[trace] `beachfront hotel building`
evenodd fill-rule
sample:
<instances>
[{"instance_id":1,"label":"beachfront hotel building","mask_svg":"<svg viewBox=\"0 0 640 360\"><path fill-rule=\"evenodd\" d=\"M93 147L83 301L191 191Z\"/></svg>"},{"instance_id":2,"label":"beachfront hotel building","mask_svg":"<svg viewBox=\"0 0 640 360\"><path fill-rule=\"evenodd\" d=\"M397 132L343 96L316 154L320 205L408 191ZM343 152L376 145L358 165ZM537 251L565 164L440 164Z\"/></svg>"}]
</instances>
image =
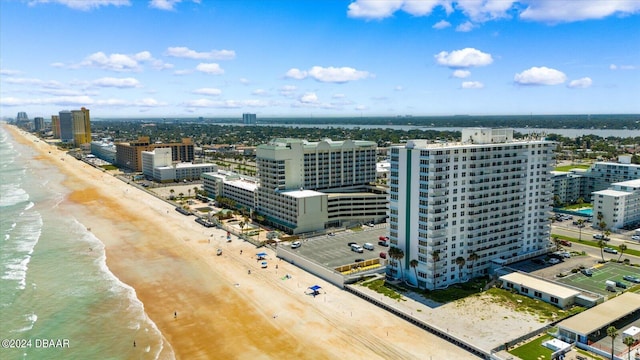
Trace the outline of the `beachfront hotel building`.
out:
<instances>
[{"instance_id":1,"label":"beachfront hotel building","mask_svg":"<svg viewBox=\"0 0 640 360\"><path fill-rule=\"evenodd\" d=\"M77 147L82 147L83 145L90 144L91 140L91 136L90 115L89 110L83 107L79 110L71 110L73 132L74 144Z\"/></svg>"},{"instance_id":2,"label":"beachfront hotel building","mask_svg":"<svg viewBox=\"0 0 640 360\"><path fill-rule=\"evenodd\" d=\"M549 218L553 197L550 171L553 167L555 143L540 138L514 139L512 129L467 128L462 130L462 141L458 143L435 143L424 140L410 140L403 146L391 147L389 223L391 245L404 251L404 257L399 261L392 261L387 271L394 277L404 276L409 282L423 288L434 289L465 281L469 278L490 273L492 268L548 252L550 245L550 222ZM410 265L412 259L419 262L414 270Z\"/></svg>"},{"instance_id":3,"label":"beachfront hotel building","mask_svg":"<svg viewBox=\"0 0 640 360\"><path fill-rule=\"evenodd\" d=\"M201 174L211 172L217 170L217 165L208 163L194 164L190 162L174 162L172 159L172 148L157 148L152 151L145 151L141 152L142 160L142 173L149 179L162 183L186 180L195 180L200 179Z\"/></svg>"},{"instance_id":4,"label":"beachfront hotel building","mask_svg":"<svg viewBox=\"0 0 640 360\"><path fill-rule=\"evenodd\" d=\"M244 125L256 125L257 123L257 119L256 114L248 113L243 113L242 116Z\"/></svg>"},{"instance_id":5,"label":"beachfront hotel building","mask_svg":"<svg viewBox=\"0 0 640 360\"><path fill-rule=\"evenodd\" d=\"M558 204L571 204L582 198L586 202L592 202L592 193L607 189L613 183L626 181L640 179L640 165L631 163L631 155L620 155L617 162L595 162L587 169L572 169L567 172L554 172L553 180L554 192Z\"/></svg>"},{"instance_id":6,"label":"beachfront hotel building","mask_svg":"<svg viewBox=\"0 0 640 360\"><path fill-rule=\"evenodd\" d=\"M60 122L59 115L51 115L51 123L52 135L54 139L60 139Z\"/></svg>"},{"instance_id":7,"label":"beachfront hotel building","mask_svg":"<svg viewBox=\"0 0 640 360\"><path fill-rule=\"evenodd\" d=\"M368 141L356 141L352 140L338 141L327 139L317 142L311 142L300 139L275 139L269 143L257 146L256 157L259 183L256 189L256 211L265 217L267 223L275 228L294 234L319 231L329 228L347 226L369 222L383 222L387 214L387 198L386 189L374 185L376 178L376 143Z\"/></svg>"},{"instance_id":8,"label":"beachfront hotel building","mask_svg":"<svg viewBox=\"0 0 640 360\"><path fill-rule=\"evenodd\" d=\"M602 220L606 225L606 229L614 230L627 228L632 229L640 226L640 177L638 179L614 183L608 188L604 190L597 191L592 194L593 202L593 226L597 228ZM601 214L601 220L598 218L598 214Z\"/></svg>"},{"instance_id":9,"label":"beachfront hotel building","mask_svg":"<svg viewBox=\"0 0 640 360\"><path fill-rule=\"evenodd\" d=\"M71 111L65 110L59 112L60 135L61 143L73 143L74 139L73 119Z\"/></svg>"},{"instance_id":10,"label":"beachfront hotel building","mask_svg":"<svg viewBox=\"0 0 640 360\"><path fill-rule=\"evenodd\" d=\"M194 145L190 138L183 138L181 143L151 143L149 137L139 137L137 141L133 141L126 143L116 143L116 165L130 170L138 172L142 171L142 157L141 153L144 151L152 151L157 148L167 148L171 149L171 158L173 162L193 162L194 158Z\"/></svg>"},{"instance_id":11,"label":"beachfront hotel building","mask_svg":"<svg viewBox=\"0 0 640 360\"><path fill-rule=\"evenodd\" d=\"M238 208L242 207L253 210L256 202L255 197L258 180L256 178L247 176L232 172L221 170L216 171L218 172L204 173L200 176L203 181L203 189L210 198L214 199L219 196L231 199L236 202Z\"/></svg>"},{"instance_id":12,"label":"beachfront hotel building","mask_svg":"<svg viewBox=\"0 0 640 360\"><path fill-rule=\"evenodd\" d=\"M99 141L92 141L90 144L90 151L94 156L107 162L113 165L116 161L116 148L112 141L106 138Z\"/></svg>"}]
</instances>

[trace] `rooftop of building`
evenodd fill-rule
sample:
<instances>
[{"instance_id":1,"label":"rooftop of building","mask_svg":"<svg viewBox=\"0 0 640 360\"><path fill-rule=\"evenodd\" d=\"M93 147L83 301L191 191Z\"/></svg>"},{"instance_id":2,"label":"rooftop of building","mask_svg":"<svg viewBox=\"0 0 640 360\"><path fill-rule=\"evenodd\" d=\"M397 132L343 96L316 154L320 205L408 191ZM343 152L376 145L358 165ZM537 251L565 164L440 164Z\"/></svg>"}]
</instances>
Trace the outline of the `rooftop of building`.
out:
<instances>
[{"instance_id":1,"label":"rooftop of building","mask_svg":"<svg viewBox=\"0 0 640 360\"><path fill-rule=\"evenodd\" d=\"M314 197L318 196L325 195L324 193L312 190L287 190L289 191L284 191L280 193L283 194L296 198L301 198Z\"/></svg>"},{"instance_id":2,"label":"rooftop of building","mask_svg":"<svg viewBox=\"0 0 640 360\"><path fill-rule=\"evenodd\" d=\"M309 141L305 139L289 138L277 138L270 141L269 143L260 145L257 147L263 147L285 148L293 144L301 144L305 148L313 148L326 146L338 148L347 145L357 146L360 147L367 146L377 147L377 143L372 141L358 140L345 140L335 141L331 139L327 138L320 141L315 142Z\"/></svg>"},{"instance_id":3,"label":"rooftop of building","mask_svg":"<svg viewBox=\"0 0 640 360\"><path fill-rule=\"evenodd\" d=\"M623 191L611 189L603 189L605 190L596 191L591 194L597 195L601 195L615 197L619 197L628 196L630 193L626 191Z\"/></svg>"},{"instance_id":4,"label":"rooftop of building","mask_svg":"<svg viewBox=\"0 0 640 360\"><path fill-rule=\"evenodd\" d=\"M640 189L640 179L634 179L632 180L631 180L620 182L613 183L612 186L617 186L622 187L622 186L636 189Z\"/></svg>"},{"instance_id":5,"label":"rooftop of building","mask_svg":"<svg viewBox=\"0 0 640 360\"><path fill-rule=\"evenodd\" d=\"M515 272L500 277L500 279L524 286L534 290L539 290L543 292L562 299L567 299L578 295L581 293L573 289L544 280L521 273Z\"/></svg>"},{"instance_id":6,"label":"rooftop of building","mask_svg":"<svg viewBox=\"0 0 640 360\"><path fill-rule=\"evenodd\" d=\"M585 336L598 330L635 311L640 310L640 294L626 292L614 298L574 316L563 321L558 324L559 327L566 329Z\"/></svg>"}]
</instances>

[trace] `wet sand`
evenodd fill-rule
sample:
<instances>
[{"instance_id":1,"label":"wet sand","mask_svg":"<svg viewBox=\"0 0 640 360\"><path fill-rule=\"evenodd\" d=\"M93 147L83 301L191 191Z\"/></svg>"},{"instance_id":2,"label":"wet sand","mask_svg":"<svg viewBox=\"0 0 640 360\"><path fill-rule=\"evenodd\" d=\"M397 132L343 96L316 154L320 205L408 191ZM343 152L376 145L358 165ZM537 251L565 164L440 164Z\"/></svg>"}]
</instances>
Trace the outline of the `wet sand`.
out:
<instances>
[{"instance_id":1,"label":"wet sand","mask_svg":"<svg viewBox=\"0 0 640 360\"><path fill-rule=\"evenodd\" d=\"M279 261L269 249L256 251L255 247L234 237L231 243L225 241L225 233L217 229L207 229L194 222L194 218L181 215L169 204L110 175L73 158L40 140L11 126L3 125L21 142L37 149L41 155L38 159L54 165L67 176L64 185L73 191L67 200L77 205L73 215L105 243L108 268L121 280L134 288L148 315L166 338L164 358L193 359L283 359L287 358L310 359L476 359L471 354L285 262ZM261 269L255 258L255 252L268 252L269 268ZM315 284L321 285L324 293L315 297L305 295L305 288ZM216 248L224 250L222 256L216 256Z\"/></svg>"}]
</instances>

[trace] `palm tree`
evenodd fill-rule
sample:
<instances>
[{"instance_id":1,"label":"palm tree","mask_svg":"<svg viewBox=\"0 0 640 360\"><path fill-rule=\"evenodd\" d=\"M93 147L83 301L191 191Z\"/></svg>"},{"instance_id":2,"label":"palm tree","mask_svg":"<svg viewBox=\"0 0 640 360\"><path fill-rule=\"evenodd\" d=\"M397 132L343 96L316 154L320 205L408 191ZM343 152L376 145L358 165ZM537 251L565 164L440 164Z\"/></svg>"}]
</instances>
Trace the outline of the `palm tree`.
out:
<instances>
[{"instance_id":1,"label":"palm tree","mask_svg":"<svg viewBox=\"0 0 640 360\"><path fill-rule=\"evenodd\" d=\"M243 230L245 226L246 225L244 221L241 221L241 223L240 221L238 225L241 229L242 234L243 232Z\"/></svg>"},{"instance_id":2,"label":"palm tree","mask_svg":"<svg viewBox=\"0 0 640 360\"><path fill-rule=\"evenodd\" d=\"M612 341L611 354L611 359L614 360L614 342L615 338L619 335L618 332L617 328L615 326L611 326L607 328L607 336L611 337Z\"/></svg>"},{"instance_id":3,"label":"palm tree","mask_svg":"<svg viewBox=\"0 0 640 360\"><path fill-rule=\"evenodd\" d=\"M188 189L188 197L192 197L190 196L191 192L191 189Z\"/></svg>"},{"instance_id":4,"label":"palm tree","mask_svg":"<svg viewBox=\"0 0 640 360\"><path fill-rule=\"evenodd\" d=\"M391 247L388 252L389 257L393 259L395 263L396 262L397 262L399 267L400 267L401 273L401 278L403 278L402 267L400 260L404 257L404 252L399 248L395 247Z\"/></svg>"},{"instance_id":5,"label":"palm tree","mask_svg":"<svg viewBox=\"0 0 640 360\"><path fill-rule=\"evenodd\" d=\"M605 241L601 239L602 240L598 240L597 244L600 249L601 253L602 262L606 262L605 261L603 253L603 248L605 247L606 243Z\"/></svg>"},{"instance_id":6,"label":"palm tree","mask_svg":"<svg viewBox=\"0 0 640 360\"><path fill-rule=\"evenodd\" d=\"M633 337L629 336L628 336L623 339L623 343L628 347L628 360L631 360L631 346L635 343L635 339Z\"/></svg>"},{"instance_id":7,"label":"palm tree","mask_svg":"<svg viewBox=\"0 0 640 360\"><path fill-rule=\"evenodd\" d=\"M479 258L478 254L472 251L469 255L467 260L470 261L471 261L471 277L473 277L473 268L475 263Z\"/></svg>"},{"instance_id":8,"label":"palm tree","mask_svg":"<svg viewBox=\"0 0 640 360\"><path fill-rule=\"evenodd\" d=\"M437 289L436 288L436 265L437 263L440 259L440 251L438 250L434 250L431 255L432 256L433 266L433 290Z\"/></svg>"},{"instance_id":9,"label":"palm tree","mask_svg":"<svg viewBox=\"0 0 640 360\"><path fill-rule=\"evenodd\" d=\"M581 233L583 225L585 221L584 219L578 219L577 222L577 224L579 228L579 241L581 241Z\"/></svg>"},{"instance_id":10,"label":"palm tree","mask_svg":"<svg viewBox=\"0 0 640 360\"><path fill-rule=\"evenodd\" d=\"M553 235L555 236L552 236L553 243L556 247L556 250L560 250L560 241L558 236L557 235Z\"/></svg>"},{"instance_id":11,"label":"palm tree","mask_svg":"<svg viewBox=\"0 0 640 360\"><path fill-rule=\"evenodd\" d=\"M413 267L415 274L416 282L416 286L419 286L418 283L417 267L419 263L418 260L414 259L412 259L409 264L412 269Z\"/></svg>"},{"instance_id":12,"label":"palm tree","mask_svg":"<svg viewBox=\"0 0 640 360\"><path fill-rule=\"evenodd\" d=\"M627 250L627 246L624 244L620 244L618 247L618 248L620 252L618 260L619 263L622 257L625 250Z\"/></svg>"},{"instance_id":13,"label":"palm tree","mask_svg":"<svg viewBox=\"0 0 640 360\"><path fill-rule=\"evenodd\" d=\"M460 256L455 259L455 263L458 265L459 269L459 277L460 281L462 277L462 268L463 268L465 264L465 260L464 257Z\"/></svg>"},{"instance_id":14,"label":"palm tree","mask_svg":"<svg viewBox=\"0 0 640 360\"><path fill-rule=\"evenodd\" d=\"M194 196L197 196L198 195L198 191L199 191L197 186L196 186L193 188L194 192Z\"/></svg>"},{"instance_id":15,"label":"palm tree","mask_svg":"<svg viewBox=\"0 0 640 360\"><path fill-rule=\"evenodd\" d=\"M174 195L175 191L174 189L170 189L170 195L171 193L170 198L171 199L173 200L174 199Z\"/></svg>"},{"instance_id":16,"label":"palm tree","mask_svg":"<svg viewBox=\"0 0 640 360\"><path fill-rule=\"evenodd\" d=\"M181 192L178 194L180 198L183 198L184 194Z\"/></svg>"}]
</instances>

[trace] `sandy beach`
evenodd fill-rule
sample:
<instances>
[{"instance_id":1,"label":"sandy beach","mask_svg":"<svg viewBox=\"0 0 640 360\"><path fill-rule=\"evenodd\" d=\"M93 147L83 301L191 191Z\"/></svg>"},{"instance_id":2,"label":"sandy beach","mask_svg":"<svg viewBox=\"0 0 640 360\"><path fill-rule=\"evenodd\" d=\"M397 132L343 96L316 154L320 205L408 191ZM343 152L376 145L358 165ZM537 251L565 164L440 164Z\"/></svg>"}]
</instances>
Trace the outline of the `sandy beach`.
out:
<instances>
[{"instance_id":1,"label":"sandy beach","mask_svg":"<svg viewBox=\"0 0 640 360\"><path fill-rule=\"evenodd\" d=\"M359 359L476 359L471 354L283 261L278 261L270 249L259 249L268 253L269 267L263 270L255 259L256 248L233 237L232 242L226 242L224 232L217 229L207 229L175 211L171 205L83 162L78 161L44 142L11 126L4 125L17 140L38 150L40 161L47 161L66 175L65 184L72 192L67 201L77 205L73 215L105 243L108 267L119 279L134 288L148 315L161 331L166 341L163 358L194 359L269 359L278 358L331 359L340 358ZM305 288L315 284L322 286L324 293L316 297L305 295ZM216 256L216 248L224 250L222 256Z\"/></svg>"}]
</instances>

